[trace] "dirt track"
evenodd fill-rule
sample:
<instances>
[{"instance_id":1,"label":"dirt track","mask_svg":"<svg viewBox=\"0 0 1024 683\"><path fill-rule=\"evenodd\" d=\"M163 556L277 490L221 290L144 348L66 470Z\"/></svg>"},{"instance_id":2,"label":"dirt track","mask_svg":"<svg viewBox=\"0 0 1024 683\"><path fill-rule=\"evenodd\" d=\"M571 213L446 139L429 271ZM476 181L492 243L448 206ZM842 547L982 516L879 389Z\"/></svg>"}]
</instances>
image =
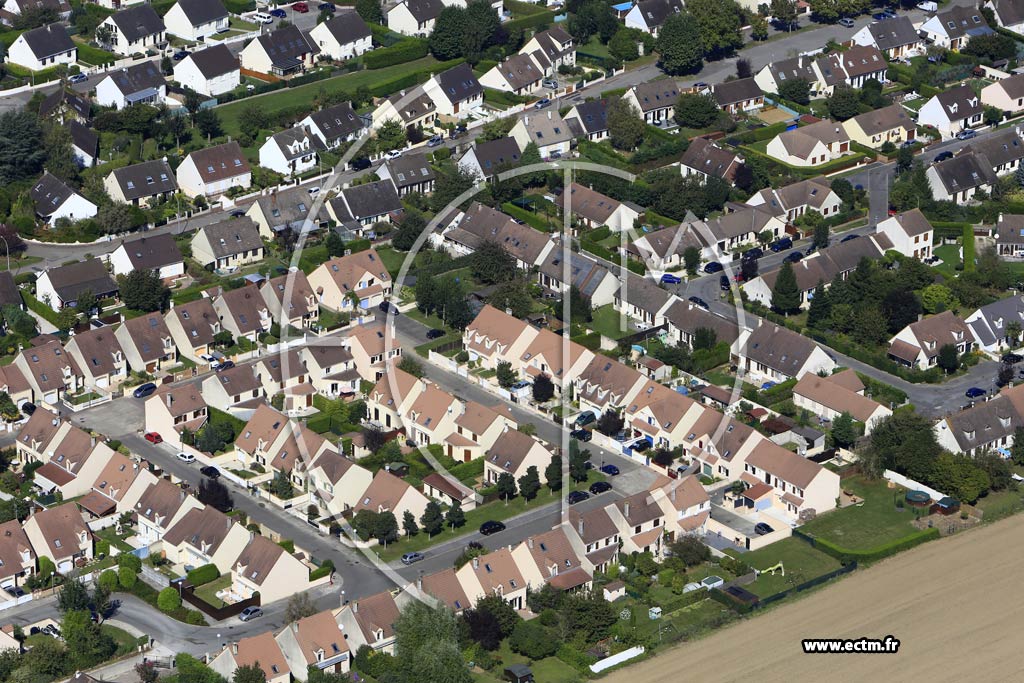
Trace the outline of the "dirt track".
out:
<instances>
[{"instance_id":1,"label":"dirt track","mask_svg":"<svg viewBox=\"0 0 1024 683\"><path fill-rule=\"evenodd\" d=\"M921 546L866 570L860 570L810 596L735 625L702 640L668 650L658 656L616 672L606 679L609 683L719 681L908 680L908 674L938 680L1024 680L1024 655L1019 634L1024 623L1024 588L1021 581L1024 552L1024 519L1019 515L984 528ZM802 638L883 638L891 633L902 642L898 654L804 654L801 647Z\"/></svg>"}]
</instances>

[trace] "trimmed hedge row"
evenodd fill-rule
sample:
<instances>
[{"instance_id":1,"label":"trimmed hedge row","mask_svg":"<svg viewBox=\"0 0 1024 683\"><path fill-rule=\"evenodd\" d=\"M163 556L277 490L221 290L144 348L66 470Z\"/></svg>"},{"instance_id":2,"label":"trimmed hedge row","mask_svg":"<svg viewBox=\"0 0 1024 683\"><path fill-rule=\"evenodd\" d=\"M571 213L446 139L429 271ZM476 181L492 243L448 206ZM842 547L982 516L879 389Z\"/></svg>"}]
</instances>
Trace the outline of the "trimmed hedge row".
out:
<instances>
[{"instance_id":1,"label":"trimmed hedge row","mask_svg":"<svg viewBox=\"0 0 1024 683\"><path fill-rule=\"evenodd\" d=\"M220 577L220 572L218 568L215 564L206 564L189 571L186 576L189 583L195 586L203 585L214 581Z\"/></svg>"},{"instance_id":2,"label":"trimmed hedge row","mask_svg":"<svg viewBox=\"0 0 1024 683\"><path fill-rule=\"evenodd\" d=\"M428 40L419 38L408 38L389 47L379 49L368 52L362 56L363 62L368 69L377 69L408 62L424 57L429 53Z\"/></svg>"},{"instance_id":3,"label":"trimmed hedge row","mask_svg":"<svg viewBox=\"0 0 1024 683\"><path fill-rule=\"evenodd\" d=\"M774 124L731 136L727 140L728 143L735 146L772 139L779 134L786 131L789 125L785 122Z\"/></svg>"},{"instance_id":4,"label":"trimmed hedge row","mask_svg":"<svg viewBox=\"0 0 1024 683\"><path fill-rule=\"evenodd\" d=\"M507 32L510 33L518 29L524 29L537 28L548 25L554 22L555 12L546 10L529 16L525 16L512 20L502 25Z\"/></svg>"},{"instance_id":5,"label":"trimmed hedge row","mask_svg":"<svg viewBox=\"0 0 1024 683\"><path fill-rule=\"evenodd\" d=\"M426 80L431 74L443 71L458 65L463 60L458 59L445 62L441 62L435 65L418 70L414 70L386 81L382 81L370 87L371 94L376 97L388 96L404 88L408 88L417 85Z\"/></svg>"},{"instance_id":6,"label":"trimmed hedge row","mask_svg":"<svg viewBox=\"0 0 1024 683\"><path fill-rule=\"evenodd\" d=\"M331 574L334 570L334 562L328 559L316 569L310 572L309 580L312 581L322 578Z\"/></svg>"},{"instance_id":7,"label":"trimmed hedge row","mask_svg":"<svg viewBox=\"0 0 1024 683\"><path fill-rule=\"evenodd\" d=\"M862 563L868 563L877 561L939 537L939 530L935 527L919 530L909 536L866 550L855 550L844 548L818 537L810 536L798 530L793 530L793 535L809 543L814 547L832 556L845 565L853 562Z\"/></svg>"}]
</instances>

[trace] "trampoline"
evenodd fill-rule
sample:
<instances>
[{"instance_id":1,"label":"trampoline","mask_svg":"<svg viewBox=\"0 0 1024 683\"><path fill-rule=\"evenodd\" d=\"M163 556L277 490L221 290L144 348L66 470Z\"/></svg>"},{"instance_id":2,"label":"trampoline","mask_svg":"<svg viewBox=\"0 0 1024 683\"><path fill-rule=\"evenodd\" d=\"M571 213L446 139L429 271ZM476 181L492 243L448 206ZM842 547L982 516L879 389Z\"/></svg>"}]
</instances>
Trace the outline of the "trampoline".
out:
<instances>
[{"instance_id":1,"label":"trampoline","mask_svg":"<svg viewBox=\"0 0 1024 683\"><path fill-rule=\"evenodd\" d=\"M908 491L905 496L906 502L910 505L916 507L926 507L931 503L931 498L929 494L923 491L916 490L914 491Z\"/></svg>"}]
</instances>

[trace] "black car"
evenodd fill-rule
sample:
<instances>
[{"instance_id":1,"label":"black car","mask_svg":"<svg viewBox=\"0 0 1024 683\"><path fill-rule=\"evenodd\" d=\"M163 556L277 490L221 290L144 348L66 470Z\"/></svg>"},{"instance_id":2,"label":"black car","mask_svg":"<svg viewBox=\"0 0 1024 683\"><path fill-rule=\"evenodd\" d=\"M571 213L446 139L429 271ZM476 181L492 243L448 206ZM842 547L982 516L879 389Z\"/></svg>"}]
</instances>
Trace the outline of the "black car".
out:
<instances>
[{"instance_id":1,"label":"black car","mask_svg":"<svg viewBox=\"0 0 1024 683\"><path fill-rule=\"evenodd\" d=\"M364 156L351 160L349 163L353 170L365 170L371 166L371 162L369 158Z\"/></svg>"},{"instance_id":2,"label":"black car","mask_svg":"<svg viewBox=\"0 0 1024 683\"><path fill-rule=\"evenodd\" d=\"M26 415L29 416L33 415L37 408L35 404L30 402L26 402L21 405L21 412Z\"/></svg>"},{"instance_id":3,"label":"black car","mask_svg":"<svg viewBox=\"0 0 1024 683\"><path fill-rule=\"evenodd\" d=\"M598 495L605 492L612 490L612 485L605 481L599 481L593 483L589 488L590 493L594 495Z\"/></svg>"},{"instance_id":4,"label":"black car","mask_svg":"<svg viewBox=\"0 0 1024 683\"><path fill-rule=\"evenodd\" d=\"M701 298L696 296L692 296L688 298L690 302L702 309L708 311L709 307L707 303Z\"/></svg>"},{"instance_id":5,"label":"black car","mask_svg":"<svg viewBox=\"0 0 1024 683\"><path fill-rule=\"evenodd\" d=\"M186 58L190 53L186 50L181 50L173 53L173 60L180 61Z\"/></svg>"},{"instance_id":6,"label":"black car","mask_svg":"<svg viewBox=\"0 0 1024 683\"><path fill-rule=\"evenodd\" d=\"M766 535L771 533L775 530L771 526L762 522L755 525L755 533L759 535Z\"/></svg>"},{"instance_id":7,"label":"black car","mask_svg":"<svg viewBox=\"0 0 1024 683\"><path fill-rule=\"evenodd\" d=\"M212 479L216 479L220 477L220 473L218 469L214 466L205 466L200 469L200 473L205 476Z\"/></svg>"},{"instance_id":8,"label":"black car","mask_svg":"<svg viewBox=\"0 0 1024 683\"><path fill-rule=\"evenodd\" d=\"M429 339L435 339L445 336L445 331L438 329L429 329L425 336Z\"/></svg>"},{"instance_id":9,"label":"black car","mask_svg":"<svg viewBox=\"0 0 1024 683\"><path fill-rule=\"evenodd\" d=\"M483 523L478 531L483 535L491 535L505 530L506 526L501 522L491 520Z\"/></svg>"},{"instance_id":10,"label":"black car","mask_svg":"<svg viewBox=\"0 0 1024 683\"><path fill-rule=\"evenodd\" d=\"M792 263L797 263L803 259L803 254L799 251L793 251L785 256L783 260Z\"/></svg>"},{"instance_id":11,"label":"black car","mask_svg":"<svg viewBox=\"0 0 1024 683\"><path fill-rule=\"evenodd\" d=\"M719 281L720 285L720 289L724 291L728 291L731 287L731 285L728 276L724 274L720 276Z\"/></svg>"},{"instance_id":12,"label":"black car","mask_svg":"<svg viewBox=\"0 0 1024 683\"><path fill-rule=\"evenodd\" d=\"M230 217L235 218L240 218L246 215L245 211L237 209L230 212Z\"/></svg>"},{"instance_id":13,"label":"black car","mask_svg":"<svg viewBox=\"0 0 1024 683\"><path fill-rule=\"evenodd\" d=\"M634 443L631 447L632 451L641 452L645 451L650 448L651 444L647 439L640 439Z\"/></svg>"},{"instance_id":14,"label":"black car","mask_svg":"<svg viewBox=\"0 0 1024 683\"><path fill-rule=\"evenodd\" d=\"M776 253L790 249L793 247L792 239L788 237L784 237L772 243L769 247L771 251Z\"/></svg>"},{"instance_id":15,"label":"black car","mask_svg":"<svg viewBox=\"0 0 1024 683\"><path fill-rule=\"evenodd\" d=\"M852 234L846 236L841 239L840 243L844 243L858 238L861 236L857 234Z\"/></svg>"},{"instance_id":16,"label":"black car","mask_svg":"<svg viewBox=\"0 0 1024 683\"><path fill-rule=\"evenodd\" d=\"M569 506L583 501L589 499L590 494L584 491L573 491L568 494L567 499Z\"/></svg>"},{"instance_id":17,"label":"black car","mask_svg":"<svg viewBox=\"0 0 1024 683\"><path fill-rule=\"evenodd\" d=\"M399 309L394 305L386 301L384 301L379 304L378 309L382 312L397 315L399 314Z\"/></svg>"},{"instance_id":18,"label":"black car","mask_svg":"<svg viewBox=\"0 0 1024 683\"><path fill-rule=\"evenodd\" d=\"M1024 356L1016 353L1008 353L1002 356L1002 363L1007 364L1013 365L1024 361Z\"/></svg>"},{"instance_id":19,"label":"black car","mask_svg":"<svg viewBox=\"0 0 1024 683\"><path fill-rule=\"evenodd\" d=\"M712 274L724 270L724 267L721 263L713 261L706 264L703 269L705 273Z\"/></svg>"},{"instance_id":20,"label":"black car","mask_svg":"<svg viewBox=\"0 0 1024 683\"><path fill-rule=\"evenodd\" d=\"M133 397L138 399L145 398L153 394L157 389L157 385L151 382L140 385L133 392Z\"/></svg>"},{"instance_id":21,"label":"black car","mask_svg":"<svg viewBox=\"0 0 1024 683\"><path fill-rule=\"evenodd\" d=\"M945 151L940 153L934 158L934 162L939 162L944 161L953 157L953 151Z\"/></svg>"},{"instance_id":22,"label":"black car","mask_svg":"<svg viewBox=\"0 0 1024 683\"><path fill-rule=\"evenodd\" d=\"M220 363L216 369L216 372L222 372L229 369L235 367L234 361L229 360L225 360Z\"/></svg>"},{"instance_id":23,"label":"black car","mask_svg":"<svg viewBox=\"0 0 1024 683\"><path fill-rule=\"evenodd\" d=\"M570 432L570 437L579 441L584 442L588 442L592 440L592 432L588 430L584 429L577 429Z\"/></svg>"},{"instance_id":24,"label":"black car","mask_svg":"<svg viewBox=\"0 0 1024 683\"><path fill-rule=\"evenodd\" d=\"M742 260L757 260L763 257L764 253L762 249L758 247L754 247L747 250L742 254Z\"/></svg>"}]
</instances>

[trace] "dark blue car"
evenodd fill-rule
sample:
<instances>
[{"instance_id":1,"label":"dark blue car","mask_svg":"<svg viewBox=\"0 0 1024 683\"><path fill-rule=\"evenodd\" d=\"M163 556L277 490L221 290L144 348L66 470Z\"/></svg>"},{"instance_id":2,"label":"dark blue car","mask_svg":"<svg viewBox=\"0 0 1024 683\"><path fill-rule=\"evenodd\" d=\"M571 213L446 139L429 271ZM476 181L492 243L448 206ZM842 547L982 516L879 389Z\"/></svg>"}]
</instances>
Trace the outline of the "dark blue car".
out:
<instances>
[{"instance_id":1,"label":"dark blue car","mask_svg":"<svg viewBox=\"0 0 1024 683\"><path fill-rule=\"evenodd\" d=\"M145 383L136 388L133 392L133 397L138 399L145 398L153 394L157 390L157 385L153 383Z\"/></svg>"},{"instance_id":2,"label":"dark blue car","mask_svg":"<svg viewBox=\"0 0 1024 683\"><path fill-rule=\"evenodd\" d=\"M610 464L606 464L601 467L600 470L603 473L610 476L617 476L620 472L618 467L614 465Z\"/></svg>"},{"instance_id":3,"label":"dark blue car","mask_svg":"<svg viewBox=\"0 0 1024 683\"><path fill-rule=\"evenodd\" d=\"M722 271L724 267L721 263L717 262L708 262L704 267L704 272L710 274Z\"/></svg>"},{"instance_id":4,"label":"dark blue car","mask_svg":"<svg viewBox=\"0 0 1024 683\"><path fill-rule=\"evenodd\" d=\"M981 397L986 394L986 390L978 387L971 387L965 392L966 398L973 399Z\"/></svg>"}]
</instances>

